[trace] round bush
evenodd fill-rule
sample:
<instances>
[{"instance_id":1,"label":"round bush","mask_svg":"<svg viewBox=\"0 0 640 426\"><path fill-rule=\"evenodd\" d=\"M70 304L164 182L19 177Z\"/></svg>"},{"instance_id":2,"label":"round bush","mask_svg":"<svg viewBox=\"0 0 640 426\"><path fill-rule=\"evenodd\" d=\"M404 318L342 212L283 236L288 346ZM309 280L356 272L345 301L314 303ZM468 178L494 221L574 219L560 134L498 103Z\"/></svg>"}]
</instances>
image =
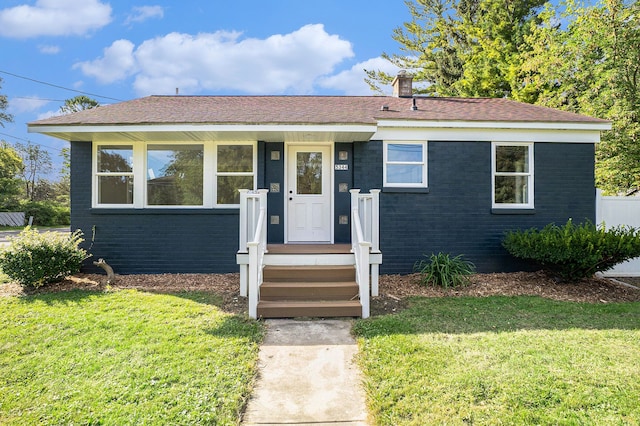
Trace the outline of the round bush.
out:
<instances>
[{"instance_id":1,"label":"round bush","mask_svg":"<svg viewBox=\"0 0 640 426\"><path fill-rule=\"evenodd\" d=\"M48 283L59 281L65 277L79 272L82 262L89 256L84 249L78 247L83 240L80 229L69 235L51 232L40 233L28 227L17 236L13 238L9 247L0 253L0 269L11 279L25 286L40 287Z\"/></svg>"},{"instance_id":2,"label":"round bush","mask_svg":"<svg viewBox=\"0 0 640 426\"><path fill-rule=\"evenodd\" d=\"M604 225L599 227L589 222L577 225L570 219L565 225L561 226L550 224L539 230L535 228L507 232L503 240L503 245L511 255L515 257L536 262L549 273L563 281L576 282L592 276L597 272L604 272L627 260L640 256L640 229L622 226L607 229Z\"/></svg>"}]
</instances>

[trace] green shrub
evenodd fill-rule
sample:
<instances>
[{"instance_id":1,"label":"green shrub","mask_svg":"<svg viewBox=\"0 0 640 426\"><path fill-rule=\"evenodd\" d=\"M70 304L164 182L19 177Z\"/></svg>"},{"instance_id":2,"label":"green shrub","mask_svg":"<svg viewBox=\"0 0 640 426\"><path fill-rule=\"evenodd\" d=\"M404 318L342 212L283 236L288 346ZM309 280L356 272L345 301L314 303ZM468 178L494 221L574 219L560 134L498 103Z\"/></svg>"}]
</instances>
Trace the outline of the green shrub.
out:
<instances>
[{"instance_id":1,"label":"green shrub","mask_svg":"<svg viewBox=\"0 0 640 426\"><path fill-rule=\"evenodd\" d=\"M33 225L44 226L70 225L70 207L49 201L29 201L21 203L19 209L25 212L25 217L27 221L30 216L34 217Z\"/></svg>"},{"instance_id":2,"label":"green shrub","mask_svg":"<svg viewBox=\"0 0 640 426\"><path fill-rule=\"evenodd\" d=\"M429 256L428 260L424 259L417 261L414 265L414 272L419 272L421 276L420 283L425 286L429 285L430 283L447 288L466 285L469 283L469 275L473 274L475 270L475 266L472 262L464 260L462 255L451 257L449 254L440 253Z\"/></svg>"},{"instance_id":3,"label":"green shrub","mask_svg":"<svg viewBox=\"0 0 640 426\"><path fill-rule=\"evenodd\" d=\"M40 233L27 227L17 236L12 238L9 247L0 252L0 269L11 279L25 286L40 287L48 283L58 281L69 275L79 272L82 263L88 256L86 251L78 247L82 240L82 232L78 230L69 235L51 232Z\"/></svg>"},{"instance_id":4,"label":"green shrub","mask_svg":"<svg viewBox=\"0 0 640 426\"><path fill-rule=\"evenodd\" d=\"M619 263L640 256L640 230L628 227L618 227L607 229L603 226L598 227L589 222L577 225L570 220L563 227L551 223L540 230L534 228L507 232L503 240L503 245L509 253L518 258L535 261L545 270L564 281L574 282L591 276L597 272L609 270Z\"/></svg>"}]
</instances>

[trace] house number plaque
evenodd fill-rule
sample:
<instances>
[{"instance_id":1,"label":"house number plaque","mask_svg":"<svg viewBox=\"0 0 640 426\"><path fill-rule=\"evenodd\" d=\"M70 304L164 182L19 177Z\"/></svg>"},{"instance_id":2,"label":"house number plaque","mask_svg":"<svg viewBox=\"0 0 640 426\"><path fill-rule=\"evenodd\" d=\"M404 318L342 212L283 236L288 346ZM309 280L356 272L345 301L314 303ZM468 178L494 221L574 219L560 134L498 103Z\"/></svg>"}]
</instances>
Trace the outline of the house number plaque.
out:
<instances>
[{"instance_id":1,"label":"house number plaque","mask_svg":"<svg viewBox=\"0 0 640 426\"><path fill-rule=\"evenodd\" d=\"M348 164L335 164L334 167L335 170L349 170Z\"/></svg>"}]
</instances>

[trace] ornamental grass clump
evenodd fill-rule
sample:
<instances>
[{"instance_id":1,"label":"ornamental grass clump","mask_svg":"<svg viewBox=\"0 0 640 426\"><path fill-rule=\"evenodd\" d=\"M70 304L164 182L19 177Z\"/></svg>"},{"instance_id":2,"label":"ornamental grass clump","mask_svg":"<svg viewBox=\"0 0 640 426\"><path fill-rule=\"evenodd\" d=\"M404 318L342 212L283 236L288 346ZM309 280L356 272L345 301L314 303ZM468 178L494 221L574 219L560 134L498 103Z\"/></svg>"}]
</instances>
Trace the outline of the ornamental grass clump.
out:
<instances>
[{"instance_id":1,"label":"ornamental grass clump","mask_svg":"<svg viewBox=\"0 0 640 426\"><path fill-rule=\"evenodd\" d=\"M65 277L79 272L83 261L88 257L87 252L78 245L83 241L82 232L78 230L69 235L52 232L39 233L27 226L17 237L12 238L9 247L0 252L0 269L12 280L17 282L23 286L30 286L34 288L38 288L50 283L62 280Z\"/></svg>"},{"instance_id":2,"label":"ornamental grass clump","mask_svg":"<svg viewBox=\"0 0 640 426\"><path fill-rule=\"evenodd\" d=\"M503 246L515 257L536 262L547 272L563 281L576 282L592 276L597 272L604 272L627 260L640 256L640 229L622 226L607 229L604 225L597 226L589 222L577 225L570 219L563 227L551 223L540 230L535 228L507 232L503 240Z\"/></svg>"},{"instance_id":3,"label":"ornamental grass clump","mask_svg":"<svg viewBox=\"0 0 640 426\"><path fill-rule=\"evenodd\" d=\"M471 262L463 259L463 255L452 257L449 254L441 253L435 254L431 254L428 258L417 261L414 265L414 272L420 273L420 284L424 286L433 285L444 287L444 288L462 286L469 284L469 276L475 272L475 265Z\"/></svg>"}]
</instances>

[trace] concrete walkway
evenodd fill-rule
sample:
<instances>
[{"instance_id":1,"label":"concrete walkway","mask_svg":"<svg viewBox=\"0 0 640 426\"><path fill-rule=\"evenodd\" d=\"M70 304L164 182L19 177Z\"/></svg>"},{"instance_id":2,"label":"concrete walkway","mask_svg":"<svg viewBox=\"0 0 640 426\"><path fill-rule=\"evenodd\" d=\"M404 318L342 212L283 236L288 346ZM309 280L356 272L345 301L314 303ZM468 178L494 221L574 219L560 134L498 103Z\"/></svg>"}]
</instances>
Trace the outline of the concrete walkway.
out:
<instances>
[{"instance_id":1,"label":"concrete walkway","mask_svg":"<svg viewBox=\"0 0 640 426\"><path fill-rule=\"evenodd\" d=\"M259 376L243 420L243 425L322 425L343 426L368 425L364 394L361 385L361 376L354 358L357 352L357 345L350 333L352 323L347 320L266 320L267 333L259 354Z\"/></svg>"}]
</instances>

